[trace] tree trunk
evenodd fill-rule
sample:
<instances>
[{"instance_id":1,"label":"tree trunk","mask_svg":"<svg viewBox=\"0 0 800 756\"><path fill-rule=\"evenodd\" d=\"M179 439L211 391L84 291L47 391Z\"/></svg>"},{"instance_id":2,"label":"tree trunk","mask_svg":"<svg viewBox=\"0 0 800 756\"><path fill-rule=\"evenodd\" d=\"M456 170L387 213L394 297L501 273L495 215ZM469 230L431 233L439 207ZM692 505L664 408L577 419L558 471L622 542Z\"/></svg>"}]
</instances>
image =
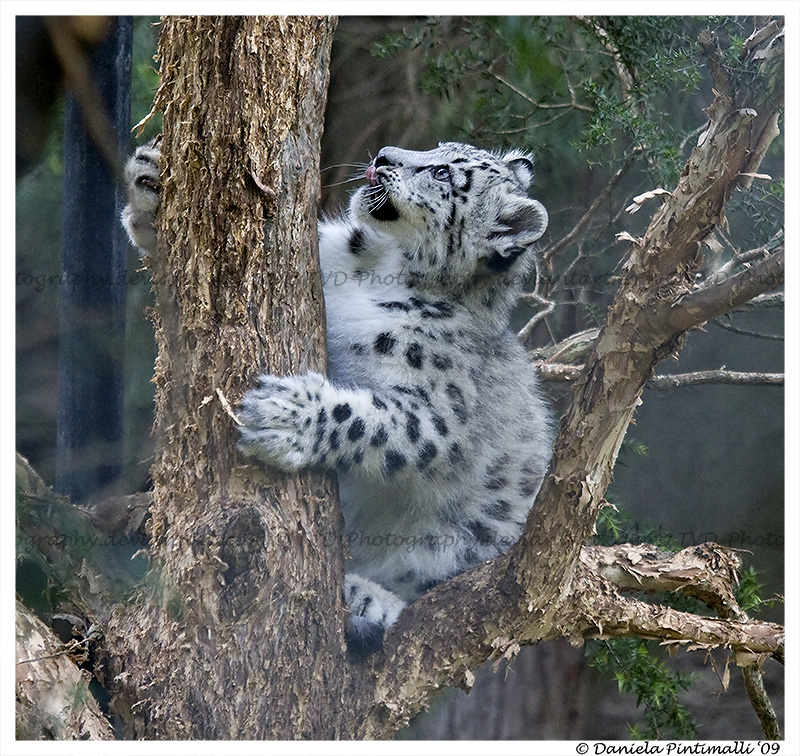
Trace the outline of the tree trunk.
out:
<instances>
[{"instance_id":1,"label":"tree trunk","mask_svg":"<svg viewBox=\"0 0 800 756\"><path fill-rule=\"evenodd\" d=\"M238 434L227 403L235 405L260 372L283 374L311 369L324 372L324 310L316 252L316 215L319 168L318 159L333 20L319 17L195 17L165 19L161 37L162 84L156 101L164 110L162 200L159 215L160 253L154 264L156 338L159 350L155 376L157 452L151 525L151 581L136 607L116 614L106 638L114 654L111 673L127 672L116 692L115 705L129 736L171 738L330 738L346 736L345 715L329 702L346 687L343 630L341 522L331 480L313 472L291 477L245 465L235 449Z\"/></svg>"}]
</instances>

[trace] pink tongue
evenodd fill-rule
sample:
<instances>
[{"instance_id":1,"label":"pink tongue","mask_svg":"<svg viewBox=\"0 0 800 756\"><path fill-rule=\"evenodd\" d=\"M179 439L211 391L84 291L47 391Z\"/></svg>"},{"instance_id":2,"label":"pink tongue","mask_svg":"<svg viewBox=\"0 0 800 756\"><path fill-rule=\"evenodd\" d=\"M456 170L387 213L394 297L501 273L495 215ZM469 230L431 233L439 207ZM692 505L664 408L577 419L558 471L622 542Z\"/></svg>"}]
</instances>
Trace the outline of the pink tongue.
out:
<instances>
[{"instance_id":1,"label":"pink tongue","mask_svg":"<svg viewBox=\"0 0 800 756\"><path fill-rule=\"evenodd\" d=\"M374 186L377 182L376 175L377 172L375 167L373 165L369 165L366 169L365 176L370 186Z\"/></svg>"}]
</instances>

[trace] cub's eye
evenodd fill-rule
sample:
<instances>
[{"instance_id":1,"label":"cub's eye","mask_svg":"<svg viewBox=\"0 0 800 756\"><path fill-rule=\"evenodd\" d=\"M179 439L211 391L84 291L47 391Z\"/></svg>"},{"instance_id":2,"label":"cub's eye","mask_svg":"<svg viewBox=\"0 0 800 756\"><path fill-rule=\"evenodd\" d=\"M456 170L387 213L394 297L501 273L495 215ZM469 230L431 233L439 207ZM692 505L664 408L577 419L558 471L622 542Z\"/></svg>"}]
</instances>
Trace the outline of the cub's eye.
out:
<instances>
[{"instance_id":1,"label":"cub's eye","mask_svg":"<svg viewBox=\"0 0 800 756\"><path fill-rule=\"evenodd\" d=\"M449 169L445 166L436 166L431 169L432 176L435 180L443 182L450 180L451 175Z\"/></svg>"}]
</instances>

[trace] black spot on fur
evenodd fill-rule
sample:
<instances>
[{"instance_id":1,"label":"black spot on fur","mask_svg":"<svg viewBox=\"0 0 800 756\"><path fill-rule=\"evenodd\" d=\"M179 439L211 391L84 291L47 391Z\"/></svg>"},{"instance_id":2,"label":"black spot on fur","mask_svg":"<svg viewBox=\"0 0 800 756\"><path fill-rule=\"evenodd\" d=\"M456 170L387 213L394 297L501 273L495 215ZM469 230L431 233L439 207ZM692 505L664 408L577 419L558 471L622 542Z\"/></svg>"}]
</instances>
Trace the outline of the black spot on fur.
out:
<instances>
[{"instance_id":1,"label":"black spot on fur","mask_svg":"<svg viewBox=\"0 0 800 756\"><path fill-rule=\"evenodd\" d=\"M417 467L420 471L426 469L437 455L438 451L436 445L432 442L428 441L423 446L418 456L417 463Z\"/></svg>"},{"instance_id":2,"label":"black spot on fur","mask_svg":"<svg viewBox=\"0 0 800 756\"><path fill-rule=\"evenodd\" d=\"M506 487L508 483L507 479L502 474L506 469L510 459L508 455L502 455L494 461L492 465L487 468L486 473L486 487L490 490L497 490Z\"/></svg>"},{"instance_id":3,"label":"black spot on fur","mask_svg":"<svg viewBox=\"0 0 800 756\"><path fill-rule=\"evenodd\" d=\"M391 310L398 310L408 312L412 309L411 305L407 302L401 301L388 301L386 302L379 302L378 306L384 309Z\"/></svg>"},{"instance_id":4,"label":"black spot on fur","mask_svg":"<svg viewBox=\"0 0 800 756\"><path fill-rule=\"evenodd\" d=\"M452 466L461 466L466 461L460 446L456 441L449 447L448 460Z\"/></svg>"},{"instance_id":5,"label":"black spot on fur","mask_svg":"<svg viewBox=\"0 0 800 756\"><path fill-rule=\"evenodd\" d=\"M406 349L406 358L410 366L416 369L421 369L423 364L423 348L419 343L414 342Z\"/></svg>"},{"instance_id":6,"label":"black spot on fur","mask_svg":"<svg viewBox=\"0 0 800 756\"><path fill-rule=\"evenodd\" d=\"M468 419L468 415L464 398L463 393L459 387L452 383L446 385L446 394L450 400L451 408L456 417L461 424L466 424Z\"/></svg>"},{"instance_id":7,"label":"black spot on fur","mask_svg":"<svg viewBox=\"0 0 800 756\"><path fill-rule=\"evenodd\" d=\"M430 405L430 396L422 387L417 385L412 388L405 387L405 386L396 385L392 387L395 391L411 396L418 397L423 400L426 404ZM402 408L402 404L394 400L400 410Z\"/></svg>"},{"instance_id":8,"label":"black spot on fur","mask_svg":"<svg viewBox=\"0 0 800 756\"><path fill-rule=\"evenodd\" d=\"M365 245L365 236L362 229L355 229L352 233L348 241L348 249L351 254L358 256L364 251Z\"/></svg>"},{"instance_id":9,"label":"black spot on fur","mask_svg":"<svg viewBox=\"0 0 800 756\"><path fill-rule=\"evenodd\" d=\"M377 395L373 394L372 397L372 405L379 409L386 410L387 406Z\"/></svg>"},{"instance_id":10,"label":"black spot on fur","mask_svg":"<svg viewBox=\"0 0 800 756\"><path fill-rule=\"evenodd\" d=\"M486 503L482 507L482 512L492 519L499 521L506 522L510 520L511 510L511 504L507 501L499 498L498 500Z\"/></svg>"},{"instance_id":11,"label":"black spot on fur","mask_svg":"<svg viewBox=\"0 0 800 756\"><path fill-rule=\"evenodd\" d=\"M444 319L452 317L454 312L454 308L452 304L445 300L438 300L432 303L431 303L422 311L421 316L425 319Z\"/></svg>"},{"instance_id":12,"label":"black spot on fur","mask_svg":"<svg viewBox=\"0 0 800 756\"><path fill-rule=\"evenodd\" d=\"M496 533L479 520L474 520L468 523L467 528L479 544L483 546L488 545L494 542Z\"/></svg>"},{"instance_id":13,"label":"black spot on fur","mask_svg":"<svg viewBox=\"0 0 800 756\"><path fill-rule=\"evenodd\" d=\"M338 432L337 428L330 432L329 441L330 447L334 450L338 450L341 446Z\"/></svg>"},{"instance_id":14,"label":"black spot on fur","mask_svg":"<svg viewBox=\"0 0 800 756\"><path fill-rule=\"evenodd\" d=\"M349 404L343 403L335 406L332 412L332 416L337 423L341 423L348 419L352 414L352 409Z\"/></svg>"},{"instance_id":15,"label":"black spot on fur","mask_svg":"<svg viewBox=\"0 0 800 756\"><path fill-rule=\"evenodd\" d=\"M381 425L374 433L370 440L370 444L375 447L379 447L383 446L387 443L388 439L388 433L385 427Z\"/></svg>"},{"instance_id":16,"label":"black spot on fur","mask_svg":"<svg viewBox=\"0 0 800 756\"><path fill-rule=\"evenodd\" d=\"M374 348L377 353L387 355L391 355L396 344L396 339L389 333L384 332L377 336L374 342Z\"/></svg>"},{"instance_id":17,"label":"black spot on fur","mask_svg":"<svg viewBox=\"0 0 800 756\"><path fill-rule=\"evenodd\" d=\"M485 485L488 490L495 491L506 487L508 482L505 478L493 476L491 476L486 479Z\"/></svg>"},{"instance_id":18,"label":"black spot on fur","mask_svg":"<svg viewBox=\"0 0 800 756\"><path fill-rule=\"evenodd\" d=\"M420 425L419 418L412 413L407 413L406 418L406 432L407 436L412 443L419 441L420 435Z\"/></svg>"},{"instance_id":19,"label":"black spot on fur","mask_svg":"<svg viewBox=\"0 0 800 756\"><path fill-rule=\"evenodd\" d=\"M453 363L452 359L448 356L434 353L432 356L431 360L434 367L440 370L447 370L453 367Z\"/></svg>"},{"instance_id":20,"label":"black spot on fur","mask_svg":"<svg viewBox=\"0 0 800 756\"><path fill-rule=\"evenodd\" d=\"M479 560L477 554L473 549L470 548L463 551L463 553L458 556L458 560L461 566L461 572L476 564Z\"/></svg>"},{"instance_id":21,"label":"black spot on fur","mask_svg":"<svg viewBox=\"0 0 800 756\"><path fill-rule=\"evenodd\" d=\"M347 436L350 441L356 441L363 437L366 431L365 424L362 418L356 417L352 422L348 429Z\"/></svg>"},{"instance_id":22,"label":"black spot on fur","mask_svg":"<svg viewBox=\"0 0 800 756\"><path fill-rule=\"evenodd\" d=\"M315 441L312 450L313 454L319 451L324 435L327 422L327 413L323 406L319 411L317 415L317 425L315 435Z\"/></svg>"},{"instance_id":23,"label":"black spot on fur","mask_svg":"<svg viewBox=\"0 0 800 756\"><path fill-rule=\"evenodd\" d=\"M390 449L385 453L385 459L386 471L388 475L392 475L402 469L407 465L407 458L402 454Z\"/></svg>"}]
</instances>

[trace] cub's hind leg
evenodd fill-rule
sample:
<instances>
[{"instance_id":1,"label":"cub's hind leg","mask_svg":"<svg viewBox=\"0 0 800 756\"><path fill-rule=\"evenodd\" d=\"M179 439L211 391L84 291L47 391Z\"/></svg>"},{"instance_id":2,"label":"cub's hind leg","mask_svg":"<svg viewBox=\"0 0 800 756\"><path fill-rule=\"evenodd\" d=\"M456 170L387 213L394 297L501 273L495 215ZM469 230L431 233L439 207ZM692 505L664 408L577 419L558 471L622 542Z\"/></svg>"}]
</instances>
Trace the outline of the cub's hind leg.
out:
<instances>
[{"instance_id":1,"label":"cub's hind leg","mask_svg":"<svg viewBox=\"0 0 800 756\"><path fill-rule=\"evenodd\" d=\"M350 614L350 622L347 634L348 643L352 649L366 653L379 649L382 645L384 631L396 621L405 604L398 596L374 582L354 573L348 573L345 577L345 598Z\"/></svg>"}]
</instances>

